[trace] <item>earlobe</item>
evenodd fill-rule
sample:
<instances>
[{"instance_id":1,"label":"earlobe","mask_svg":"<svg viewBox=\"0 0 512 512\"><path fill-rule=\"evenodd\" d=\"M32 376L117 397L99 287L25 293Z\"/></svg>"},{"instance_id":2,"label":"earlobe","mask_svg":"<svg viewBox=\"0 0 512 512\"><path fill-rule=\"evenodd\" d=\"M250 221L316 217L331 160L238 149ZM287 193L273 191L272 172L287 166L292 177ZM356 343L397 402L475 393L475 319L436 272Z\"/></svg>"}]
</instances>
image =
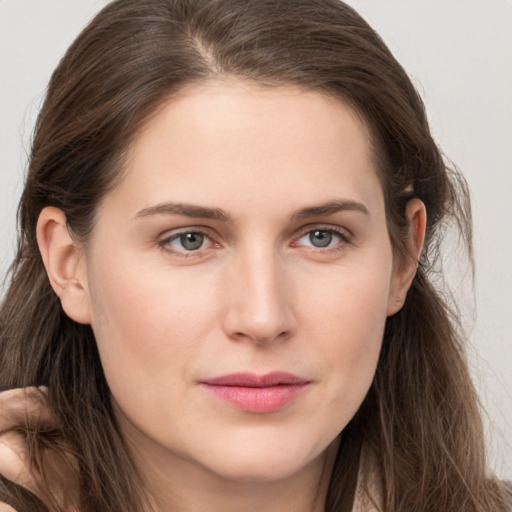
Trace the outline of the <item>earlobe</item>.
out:
<instances>
[{"instance_id":1,"label":"earlobe","mask_svg":"<svg viewBox=\"0 0 512 512\"><path fill-rule=\"evenodd\" d=\"M86 324L90 323L89 300L87 289L85 266L82 256L82 250L72 238L69 232L65 215L59 208L47 207L42 210L37 223L37 241L42 258L51 286L59 298L63 309L68 316L77 322Z\"/></svg>"},{"instance_id":2,"label":"earlobe","mask_svg":"<svg viewBox=\"0 0 512 512\"><path fill-rule=\"evenodd\" d=\"M401 259L394 270L390 290L388 301L388 316L395 314L401 309L405 301L406 296L416 273L425 238L427 218L426 209L424 204L419 198L414 198L407 203L406 210L406 215L408 222L407 240L405 242L406 247L409 254Z\"/></svg>"}]
</instances>

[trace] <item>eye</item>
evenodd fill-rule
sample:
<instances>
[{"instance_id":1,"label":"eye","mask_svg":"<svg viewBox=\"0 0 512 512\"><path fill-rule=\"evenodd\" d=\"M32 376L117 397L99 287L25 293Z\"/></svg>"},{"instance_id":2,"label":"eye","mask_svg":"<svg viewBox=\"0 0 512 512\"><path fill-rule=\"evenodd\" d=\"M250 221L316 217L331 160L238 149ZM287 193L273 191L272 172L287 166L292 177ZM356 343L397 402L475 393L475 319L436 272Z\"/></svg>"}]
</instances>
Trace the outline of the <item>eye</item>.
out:
<instances>
[{"instance_id":1,"label":"eye","mask_svg":"<svg viewBox=\"0 0 512 512\"><path fill-rule=\"evenodd\" d=\"M215 246L215 244L207 234L200 231L183 231L166 237L158 243L161 249L172 254L185 257L194 255L202 250Z\"/></svg>"},{"instance_id":2,"label":"eye","mask_svg":"<svg viewBox=\"0 0 512 512\"><path fill-rule=\"evenodd\" d=\"M333 239L336 239L336 235L331 232L323 230L315 230L309 232L307 236L308 239L311 244L316 247L328 247L332 243Z\"/></svg>"},{"instance_id":3,"label":"eye","mask_svg":"<svg viewBox=\"0 0 512 512\"><path fill-rule=\"evenodd\" d=\"M334 249L342 247L344 244L349 242L349 238L348 235L339 230L332 228L318 228L307 231L294 244L301 246L310 247L317 249Z\"/></svg>"},{"instance_id":4,"label":"eye","mask_svg":"<svg viewBox=\"0 0 512 512\"><path fill-rule=\"evenodd\" d=\"M205 237L202 233L191 232L189 233L181 234L175 238L172 242L177 243L184 249L188 251L194 251L200 249L203 245Z\"/></svg>"}]
</instances>

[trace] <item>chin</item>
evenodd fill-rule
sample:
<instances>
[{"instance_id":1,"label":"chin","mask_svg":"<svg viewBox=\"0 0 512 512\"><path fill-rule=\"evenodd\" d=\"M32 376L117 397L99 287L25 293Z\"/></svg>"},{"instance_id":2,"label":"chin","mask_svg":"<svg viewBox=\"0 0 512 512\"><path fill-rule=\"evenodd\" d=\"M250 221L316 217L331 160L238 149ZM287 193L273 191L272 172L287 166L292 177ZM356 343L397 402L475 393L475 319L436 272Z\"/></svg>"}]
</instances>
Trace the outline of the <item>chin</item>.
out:
<instances>
[{"instance_id":1,"label":"chin","mask_svg":"<svg viewBox=\"0 0 512 512\"><path fill-rule=\"evenodd\" d=\"M215 468L214 472L219 476L226 480L239 483L263 483L284 480L294 475L305 467L307 463L295 461L284 461L266 458L266 460L236 461L226 461L219 467Z\"/></svg>"},{"instance_id":2,"label":"chin","mask_svg":"<svg viewBox=\"0 0 512 512\"><path fill-rule=\"evenodd\" d=\"M226 480L241 483L263 483L284 480L298 473L318 464L323 464L324 459L322 455L328 451L326 449L319 454L308 452L302 446L295 450L289 444L283 443L279 449L262 449L261 446L251 450L237 450L233 453L226 449L222 455L217 454L209 466L210 471Z\"/></svg>"}]
</instances>

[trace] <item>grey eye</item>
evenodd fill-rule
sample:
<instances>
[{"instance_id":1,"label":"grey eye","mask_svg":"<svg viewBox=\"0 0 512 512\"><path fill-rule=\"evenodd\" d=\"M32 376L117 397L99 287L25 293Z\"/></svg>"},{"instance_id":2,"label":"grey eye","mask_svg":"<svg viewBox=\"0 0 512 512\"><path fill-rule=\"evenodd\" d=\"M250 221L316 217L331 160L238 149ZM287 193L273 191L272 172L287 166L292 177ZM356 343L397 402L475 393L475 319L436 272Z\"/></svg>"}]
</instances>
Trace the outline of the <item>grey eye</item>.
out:
<instances>
[{"instance_id":1,"label":"grey eye","mask_svg":"<svg viewBox=\"0 0 512 512\"><path fill-rule=\"evenodd\" d=\"M179 236L179 241L182 247L188 251L192 251L197 250L201 248L204 242L205 237L203 234L195 232L189 232L191 233L186 233Z\"/></svg>"},{"instance_id":2,"label":"grey eye","mask_svg":"<svg viewBox=\"0 0 512 512\"><path fill-rule=\"evenodd\" d=\"M318 247L326 247L330 245L334 236L331 232L322 230L314 230L309 233L309 240L313 246Z\"/></svg>"}]
</instances>

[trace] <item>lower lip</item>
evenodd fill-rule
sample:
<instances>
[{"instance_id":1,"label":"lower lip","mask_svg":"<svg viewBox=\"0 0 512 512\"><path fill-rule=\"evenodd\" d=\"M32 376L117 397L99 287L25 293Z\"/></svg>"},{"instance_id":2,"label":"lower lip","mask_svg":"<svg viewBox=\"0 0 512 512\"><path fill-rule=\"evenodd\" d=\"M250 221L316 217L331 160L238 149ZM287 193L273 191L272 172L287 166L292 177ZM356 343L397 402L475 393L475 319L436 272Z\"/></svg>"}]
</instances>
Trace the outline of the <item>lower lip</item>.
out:
<instances>
[{"instance_id":1,"label":"lower lip","mask_svg":"<svg viewBox=\"0 0 512 512\"><path fill-rule=\"evenodd\" d=\"M276 411L283 408L297 398L307 387L307 383L291 384L264 387L248 387L217 385L201 384L205 389L220 399L239 409L250 412L261 413L267 413Z\"/></svg>"}]
</instances>

